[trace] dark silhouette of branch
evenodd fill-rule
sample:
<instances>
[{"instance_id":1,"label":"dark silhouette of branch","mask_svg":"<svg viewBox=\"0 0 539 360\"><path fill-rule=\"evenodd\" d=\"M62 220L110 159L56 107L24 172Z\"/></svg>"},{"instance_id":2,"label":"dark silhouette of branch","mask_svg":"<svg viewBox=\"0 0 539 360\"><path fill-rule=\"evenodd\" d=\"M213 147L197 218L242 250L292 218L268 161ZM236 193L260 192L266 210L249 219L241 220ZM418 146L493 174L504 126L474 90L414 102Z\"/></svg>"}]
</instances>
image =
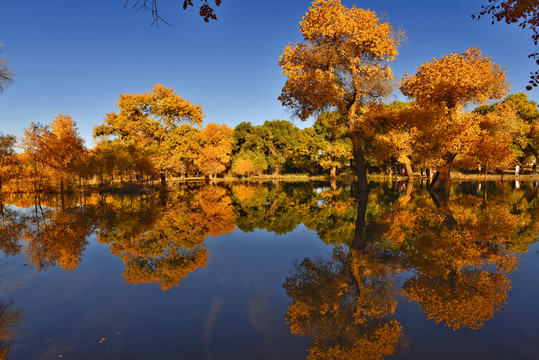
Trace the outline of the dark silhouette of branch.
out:
<instances>
[{"instance_id":1,"label":"dark silhouette of branch","mask_svg":"<svg viewBox=\"0 0 539 360\"><path fill-rule=\"evenodd\" d=\"M533 32L531 36L535 46L539 45L539 1L535 0L488 0L488 5L482 5L482 9L479 13L471 15L474 20L477 16L478 21L483 16L490 15L492 19L491 25L498 21L504 21L508 24L513 23L518 23L518 26L524 29L527 28ZM529 85L525 86L528 91L535 87L539 86L539 70L530 73L530 78ZM539 65L539 48L527 56L534 59L537 65Z\"/></svg>"},{"instance_id":2,"label":"dark silhouette of branch","mask_svg":"<svg viewBox=\"0 0 539 360\"><path fill-rule=\"evenodd\" d=\"M160 15L157 4L157 0L132 0L132 8L136 10L141 10L148 11L151 13L153 20L152 25L159 27L159 22L162 22L168 25L171 25ZM217 20L213 7L208 4L208 0L200 0L203 2L199 10L199 15L203 18L205 22L209 22L210 19ZM194 7L192 0L183 0L183 10L186 10L188 6ZM221 0L215 0L215 6L219 6L221 4ZM125 8L129 4L130 0L126 0L124 6Z\"/></svg>"}]
</instances>

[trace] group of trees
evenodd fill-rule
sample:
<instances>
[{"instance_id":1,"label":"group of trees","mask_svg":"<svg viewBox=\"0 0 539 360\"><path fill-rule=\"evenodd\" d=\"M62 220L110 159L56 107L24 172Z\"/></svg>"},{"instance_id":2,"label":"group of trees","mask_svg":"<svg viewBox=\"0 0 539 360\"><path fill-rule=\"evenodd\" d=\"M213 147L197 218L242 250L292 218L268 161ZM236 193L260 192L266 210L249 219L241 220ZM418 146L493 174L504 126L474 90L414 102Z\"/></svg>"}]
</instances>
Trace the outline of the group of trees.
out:
<instances>
[{"instance_id":1,"label":"group of trees","mask_svg":"<svg viewBox=\"0 0 539 360\"><path fill-rule=\"evenodd\" d=\"M76 122L68 115L60 114L48 125L33 122L18 141L15 136L0 134L0 185L13 180L25 180L36 191L53 187L62 191L68 186L90 179L98 179L102 183L111 179L130 180L160 177L163 185L170 176L184 177L205 176L212 178L225 174L241 177L265 174L300 173L336 175L340 171L346 171L359 162L363 172L368 166L373 172L399 163L406 167L408 176L413 177L412 165L417 168L437 168L442 180L447 182L448 172L453 164L462 169L504 169L519 159L537 156L539 125L539 111L535 102L529 100L525 93L513 94L496 103L477 107L473 112L461 113L455 89L451 98L440 100L442 105L430 103L435 95L411 92L418 100L407 103L396 101L390 104L368 104L363 117L355 117L362 134L350 133L350 121L339 111L321 112L312 126L302 129L285 120L272 120L258 126L244 121L233 129L227 126L210 123L201 128L204 116L200 105L194 105L157 83L149 93L120 95L119 113L108 113L103 124L95 127L96 145L91 149L86 149L76 127ZM477 58L479 52L472 50L462 55L454 54L449 57L466 61ZM408 91L410 82L425 80L410 77L402 84L403 91ZM418 71L419 76L430 76ZM477 67L473 60L470 66Z\"/></svg>"},{"instance_id":2,"label":"group of trees","mask_svg":"<svg viewBox=\"0 0 539 360\"><path fill-rule=\"evenodd\" d=\"M344 7L340 0L315 0L300 24L301 42L288 44L279 62L286 78L279 100L302 120L317 116L313 128L299 129L287 121L275 120L256 126L244 121L235 128L211 123L200 129L204 116L200 105L195 105L158 83L150 92L119 95L119 112L106 114L104 124L95 127L96 147L85 151L74 123L68 115L58 115L50 126L31 124L18 144L24 153L15 155L13 136L1 135L0 166L16 168L0 172L0 186L5 177L31 178L35 190L42 189L45 179L52 179L63 190L64 184L77 177L81 180L97 176L103 181L118 174L121 180L143 176L160 177L164 186L168 176L190 176L203 175L211 178L227 173L242 176L266 173L299 172L336 174L339 169L352 165L362 189L368 190L367 168L399 163L405 165L409 177L413 175L412 167L437 169L431 188L435 190L447 190L452 167L491 169L503 169L529 156L537 158L538 111L536 103L528 100L525 94L513 94L495 104L484 105L507 95L509 86L503 69L475 48L434 59L418 67L414 75L405 74L398 88L411 102L383 103L393 91L393 76L389 63L396 59L404 33L381 21L371 10ZM0 91L11 78L2 61ZM213 17L206 0L203 4L205 16ZM466 111L471 105L480 105L474 112ZM156 2L137 1L143 7ZM484 13L492 13L493 9L485 8ZM190 0L183 5L193 5Z\"/></svg>"},{"instance_id":3,"label":"group of trees","mask_svg":"<svg viewBox=\"0 0 539 360\"><path fill-rule=\"evenodd\" d=\"M489 58L482 56L481 51L473 47L461 53L452 53L419 66L413 75L405 74L400 83L400 92L412 101L402 106L392 107L384 106L382 100L392 92L392 74L388 63L395 59L398 45L404 35L389 24L381 22L375 13L369 10L344 7L340 0L315 0L300 24L300 31L303 36L303 42L288 44L279 60L287 79L279 98L283 105L293 109L298 117L304 120L315 114L332 109L342 117L353 146L354 165L361 189L367 190L366 166L372 154L392 154L407 164L438 168L431 189L446 190L453 162L461 157L471 157L482 166L503 167L516 159L518 153L513 150L514 144L535 149L534 139L529 130L529 123L517 115L518 111L507 104L485 114L465 112L466 107L472 104L481 105L490 100L500 99L507 94L509 86L504 71ZM376 151L376 145L385 145L385 151Z\"/></svg>"}]
</instances>

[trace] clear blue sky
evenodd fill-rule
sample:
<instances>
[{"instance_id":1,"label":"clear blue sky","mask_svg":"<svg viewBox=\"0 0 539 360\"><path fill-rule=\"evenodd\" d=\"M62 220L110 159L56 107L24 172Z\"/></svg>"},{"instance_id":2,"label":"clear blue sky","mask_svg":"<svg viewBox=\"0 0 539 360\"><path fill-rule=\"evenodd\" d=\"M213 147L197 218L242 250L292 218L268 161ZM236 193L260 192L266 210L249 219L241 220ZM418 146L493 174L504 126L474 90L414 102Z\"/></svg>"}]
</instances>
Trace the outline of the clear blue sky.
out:
<instances>
[{"instance_id":1,"label":"clear blue sky","mask_svg":"<svg viewBox=\"0 0 539 360\"><path fill-rule=\"evenodd\" d=\"M0 56L7 58L17 80L0 95L0 132L20 136L31 122L50 123L58 113L70 114L78 124L79 130L88 147L93 146L91 134L94 126L102 123L106 113L116 111L117 94L149 91L156 82L175 89L176 93L196 104L201 104L206 115L205 122L223 123L233 127L243 120L259 125L267 120L278 119L292 120L290 112L276 100L285 81L278 63L283 48L288 42L300 40L298 23L310 6L309 0L224 0L216 10L218 20L206 24L198 15L199 0L192 0L196 7L181 11L183 0L159 0L161 14L171 25L151 26L151 13L123 8L124 0L75 1L71 0L18 0L4 2L0 9L0 40L4 45ZM392 65L395 75L400 78L405 72L414 73L417 65L451 52L461 52L474 45L507 70L512 92L525 91L530 71L535 70L534 62L526 57L534 50L529 31L503 23L490 24L490 19L473 20L470 15L478 11L487 0L426 1L380 0L351 1L343 0L344 5L372 9L395 26L405 29L408 39L400 48L400 54ZM533 90L527 94L535 101L539 100L539 90ZM298 126L310 125L293 120Z\"/></svg>"}]
</instances>

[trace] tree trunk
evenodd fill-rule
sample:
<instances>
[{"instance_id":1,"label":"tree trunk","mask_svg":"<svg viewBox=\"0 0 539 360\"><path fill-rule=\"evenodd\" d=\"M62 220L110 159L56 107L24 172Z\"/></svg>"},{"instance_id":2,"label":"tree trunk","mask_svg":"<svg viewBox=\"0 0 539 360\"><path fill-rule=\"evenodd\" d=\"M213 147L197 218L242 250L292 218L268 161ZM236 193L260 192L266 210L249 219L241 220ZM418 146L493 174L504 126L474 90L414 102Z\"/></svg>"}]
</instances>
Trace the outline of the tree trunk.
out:
<instances>
[{"instance_id":1,"label":"tree trunk","mask_svg":"<svg viewBox=\"0 0 539 360\"><path fill-rule=\"evenodd\" d=\"M450 172L454 158L455 158L456 154L452 154L448 153L442 158L445 162L443 166L437 169L437 171L432 180L429 190L434 191L439 191L444 192L450 188L451 181L450 176Z\"/></svg>"},{"instance_id":2,"label":"tree trunk","mask_svg":"<svg viewBox=\"0 0 539 360\"><path fill-rule=\"evenodd\" d=\"M414 178L414 174L411 166L410 161L408 158L406 158L403 160L404 166L405 164L406 173L409 179L413 179Z\"/></svg>"},{"instance_id":3,"label":"tree trunk","mask_svg":"<svg viewBox=\"0 0 539 360\"><path fill-rule=\"evenodd\" d=\"M364 156L362 146L362 141L358 133L350 133L350 137L352 141L353 149L353 153L355 166L354 166L356 174L358 178L358 185L360 191L368 191L369 189L367 179L367 175Z\"/></svg>"},{"instance_id":4,"label":"tree trunk","mask_svg":"<svg viewBox=\"0 0 539 360\"><path fill-rule=\"evenodd\" d=\"M330 171L330 176L331 178L335 178L336 176L337 170L335 166L333 166Z\"/></svg>"}]
</instances>

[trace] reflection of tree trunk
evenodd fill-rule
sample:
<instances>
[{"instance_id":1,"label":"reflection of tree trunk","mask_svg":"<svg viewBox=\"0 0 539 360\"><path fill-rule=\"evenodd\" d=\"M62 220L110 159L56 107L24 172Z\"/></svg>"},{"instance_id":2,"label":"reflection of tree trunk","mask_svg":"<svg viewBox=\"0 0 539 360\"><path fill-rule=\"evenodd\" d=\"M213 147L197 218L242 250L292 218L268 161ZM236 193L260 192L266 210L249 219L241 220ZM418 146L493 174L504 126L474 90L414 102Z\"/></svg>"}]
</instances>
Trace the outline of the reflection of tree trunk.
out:
<instances>
[{"instance_id":1,"label":"reflection of tree trunk","mask_svg":"<svg viewBox=\"0 0 539 360\"><path fill-rule=\"evenodd\" d=\"M438 169L430 185L430 191L444 191L450 187L451 181L450 176L450 172L454 158L455 158L456 154L448 153L441 158L445 161L444 165Z\"/></svg>"},{"instance_id":2,"label":"reflection of tree trunk","mask_svg":"<svg viewBox=\"0 0 539 360\"><path fill-rule=\"evenodd\" d=\"M354 234L354 238L350 248L351 253L359 251L365 248L367 242L365 232L365 220L367 208L368 201L369 191L362 191L360 190L356 200L358 201L357 208L358 206Z\"/></svg>"},{"instance_id":3,"label":"reflection of tree trunk","mask_svg":"<svg viewBox=\"0 0 539 360\"><path fill-rule=\"evenodd\" d=\"M443 225L448 229L452 229L458 224L453 216L448 204L450 193L450 187L447 187L445 191L428 191L436 207L440 209L440 210L444 215L444 220Z\"/></svg>"},{"instance_id":4,"label":"reflection of tree trunk","mask_svg":"<svg viewBox=\"0 0 539 360\"><path fill-rule=\"evenodd\" d=\"M160 173L161 181L162 186L166 186L166 178L164 173Z\"/></svg>"},{"instance_id":5,"label":"reflection of tree trunk","mask_svg":"<svg viewBox=\"0 0 539 360\"><path fill-rule=\"evenodd\" d=\"M350 132L350 137L352 141L353 149L353 153L355 166L355 171L358 178L358 183L360 191L365 191L369 190L367 179L367 175L366 171L365 160L363 153L362 145L362 141L359 134L354 132Z\"/></svg>"},{"instance_id":6,"label":"reflection of tree trunk","mask_svg":"<svg viewBox=\"0 0 539 360\"><path fill-rule=\"evenodd\" d=\"M409 180L406 185L406 192L405 196L411 196L412 190L413 190L414 182L413 178Z\"/></svg>"}]
</instances>

